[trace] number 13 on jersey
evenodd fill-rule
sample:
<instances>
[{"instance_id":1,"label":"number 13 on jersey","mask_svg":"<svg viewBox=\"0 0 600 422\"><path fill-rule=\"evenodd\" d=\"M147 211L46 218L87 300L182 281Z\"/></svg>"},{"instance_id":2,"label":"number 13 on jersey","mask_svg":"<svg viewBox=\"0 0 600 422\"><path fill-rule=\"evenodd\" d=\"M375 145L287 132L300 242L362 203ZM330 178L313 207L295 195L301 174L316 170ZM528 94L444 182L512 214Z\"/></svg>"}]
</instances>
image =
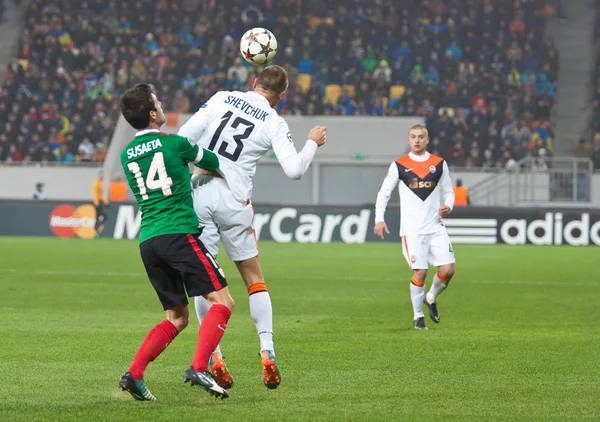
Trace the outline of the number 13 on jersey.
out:
<instances>
[{"instance_id":1,"label":"number 13 on jersey","mask_svg":"<svg viewBox=\"0 0 600 422\"><path fill-rule=\"evenodd\" d=\"M153 156L145 182L139 165L137 162L132 162L128 163L127 167L133 174L136 180L140 195L143 200L148 200L148 195L147 190L155 190L162 189L163 196L170 196L172 192L171 188L172 184L172 180L167 173L164 161L164 157L162 152L156 152Z\"/></svg>"},{"instance_id":2,"label":"number 13 on jersey","mask_svg":"<svg viewBox=\"0 0 600 422\"><path fill-rule=\"evenodd\" d=\"M227 150L229 143L220 137L233 115L233 112L227 111L221 118L221 123L215 132L208 147L213 152L219 140L221 140L221 145L218 150L218 154L234 162L238 160L242 152L244 145L242 141L250 137L255 127L254 123L251 122L240 117L235 118L230 127L237 130L240 125L245 126L245 129L243 133L239 133L231 136L237 145L233 152L228 152Z\"/></svg>"}]
</instances>

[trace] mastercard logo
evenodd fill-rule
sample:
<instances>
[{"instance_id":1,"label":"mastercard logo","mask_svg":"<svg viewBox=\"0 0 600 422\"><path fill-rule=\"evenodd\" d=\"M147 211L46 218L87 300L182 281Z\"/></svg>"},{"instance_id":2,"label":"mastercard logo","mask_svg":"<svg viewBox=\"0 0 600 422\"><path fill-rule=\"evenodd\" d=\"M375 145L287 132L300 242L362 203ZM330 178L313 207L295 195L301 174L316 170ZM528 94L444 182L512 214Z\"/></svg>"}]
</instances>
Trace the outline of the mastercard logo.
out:
<instances>
[{"instance_id":1,"label":"mastercard logo","mask_svg":"<svg viewBox=\"0 0 600 422\"><path fill-rule=\"evenodd\" d=\"M70 205L59 205L50 213L49 220L49 225L52 232L59 237L70 238L76 236L85 239L91 239L95 237L96 209L91 205L84 205L77 207Z\"/></svg>"}]
</instances>

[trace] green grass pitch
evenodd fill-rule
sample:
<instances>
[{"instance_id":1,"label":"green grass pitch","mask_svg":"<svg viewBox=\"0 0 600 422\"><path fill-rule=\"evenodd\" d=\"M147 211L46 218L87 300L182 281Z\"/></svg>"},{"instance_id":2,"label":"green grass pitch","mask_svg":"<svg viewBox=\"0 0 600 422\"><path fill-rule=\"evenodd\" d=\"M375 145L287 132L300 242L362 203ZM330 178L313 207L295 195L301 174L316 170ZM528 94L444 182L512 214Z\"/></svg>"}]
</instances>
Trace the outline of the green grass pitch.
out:
<instances>
[{"instance_id":1,"label":"green grass pitch","mask_svg":"<svg viewBox=\"0 0 600 422\"><path fill-rule=\"evenodd\" d=\"M407 269L399 244L261 244L262 264L274 304L276 349L283 376L281 388L271 391L263 387L256 332L248 313L247 296L240 278L224 255L219 259L227 274L237 306L221 346L235 381L229 400L215 400L201 390L183 384L182 373L190 363L197 336L197 320L193 316L190 325L148 369L145 378L158 403L138 403L116 386L146 332L163 318L162 309L145 276L135 241L96 240L91 241L44 238L0 238L0 420L110 421L219 420L225 421L350 420L380 421L403 420L598 420L600 416L600 329L600 280L597 269L600 258L598 248L550 247L456 246L457 273L449 288L439 300L441 323L435 326L428 318L429 331L413 331Z\"/></svg>"}]
</instances>

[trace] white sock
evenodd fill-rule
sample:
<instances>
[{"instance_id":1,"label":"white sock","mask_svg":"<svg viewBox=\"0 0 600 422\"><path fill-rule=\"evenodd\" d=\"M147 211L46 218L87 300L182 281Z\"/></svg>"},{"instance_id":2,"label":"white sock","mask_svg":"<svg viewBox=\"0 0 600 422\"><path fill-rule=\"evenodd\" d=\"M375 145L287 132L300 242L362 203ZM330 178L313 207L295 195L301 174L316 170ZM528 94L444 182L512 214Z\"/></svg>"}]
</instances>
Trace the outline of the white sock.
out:
<instances>
[{"instance_id":1,"label":"white sock","mask_svg":"<svg viewBox=\"0 0 600 422\"><path fill-rule=\"evenodd\" d=\"M410 287L410 291L414 314L414 320L424 316L423 309L423 304L425 292L425 285L421 286L416 286L411 280Z\"/></svg>"},{"instance_id":2,"label":"white sock","mask_svg":"<svg viewBox=\"0 0 600 422\"><path fill-rule=\"evenodd\" d=\"M206 299L202 296L196 296L194 299L195 308L198 320L201 325L204 318L208 312L210 308L210 306ZM222 357L222 354L220 349L220 345L217 345L213 353L215 353Z\"/></svg>"},{"instance_id":3,"label":"white sock","mask_svg":"<svg viewBox=\"0 0 600 422\"><path fill-rule=\"evenodd\" d=\"M272 306L270 296L267 290L263 290L249 294L249 308L251 316L254 322L259 336L261 351L266 350L274 351L273 333Z\"/></svg>"},{"instance_id":4,"label":"white sock","mask_svg":"<svg viewBox=\"0 0 600 422\"><path fill-rule=\"evenodd\" d=\"M445 282L443 282L439 277L437 272L434 276L432 285L426 297L428 303L435 303L436 299L446 288L448 284Z\"/></svg>"}]
</instances>

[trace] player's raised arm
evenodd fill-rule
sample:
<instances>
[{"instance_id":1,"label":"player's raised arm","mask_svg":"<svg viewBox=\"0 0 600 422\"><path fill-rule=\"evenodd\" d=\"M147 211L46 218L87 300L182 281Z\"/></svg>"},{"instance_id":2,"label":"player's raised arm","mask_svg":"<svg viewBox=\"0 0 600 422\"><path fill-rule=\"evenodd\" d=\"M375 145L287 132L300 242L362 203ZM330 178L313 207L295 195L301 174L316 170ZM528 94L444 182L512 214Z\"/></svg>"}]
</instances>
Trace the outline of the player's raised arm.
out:
<instances>
[{"instance_id":1,"label":"player's raised arm","mask_svg":"<svg viewBox=\"0 0 600 422\"><path fill-rule=\"evenodd\" d=\"M287 123L281 118L279 118L275 129L270 137L273 149L280 164L285 173L289 178L296 179L300 179L307 171L313 159L318 147L326 143L326 128L322 126L316 126L308 133L308 139L301 151L298 152L295 147Z\"/></svg>"},{"instance_id":2,"label":"player's raised arm","mask_svg":"<svg viewBox=\"0 0 600 422\"><path fill-rule=\"evenodd\" d=\"M219 161L217 156L212 151L201 148L193 144L186 138L179 136L178 139L178 147L180 155L185 161L187 163L193 163L196 167L210 171L216 171L219 167Z\"/></svg>"},{"instance_id":3,"label":"player's raised arm","mask_svg":"<svg viewBox=\"0 0 600 422\"><path fill-rule=\"evenodd\" d=\"M213 113L214 108L211 104L215 103L219 96L223 94L219 91L204 104L200 108L179 130L178 135L185 137L193 144L197 144L204 132L209 126L214 119Z\"/></svg>"},{"instance_id":4,"label":"player's raised arm","mask_svg":"<svg viewBox=\"0 0 600 422\"><path fill-rule=\"evenodd\" d=\"M450 175L449 168L446 161L443 161L443 167L442 174L440 180L441 208L440 206L439 215L443 217L447 216L452 210L454 206L455 197L453 189L453 186Z\"/></svg>"},{"instance_id":5,"label":"player's raised arm","mask_svg":"<svg viewBox=\"0 0 600 422\"><path fill-rule=\"evenodd\" d=\"M385 222L385 212L393 189L397 186L399 178L397 166L393 162L389 168L387 174L377 195L375 210L375 230L374 228L375 235L383 239L384 237L384 233L389 234L389 230Z\"/></svg>"}]
</instances>

